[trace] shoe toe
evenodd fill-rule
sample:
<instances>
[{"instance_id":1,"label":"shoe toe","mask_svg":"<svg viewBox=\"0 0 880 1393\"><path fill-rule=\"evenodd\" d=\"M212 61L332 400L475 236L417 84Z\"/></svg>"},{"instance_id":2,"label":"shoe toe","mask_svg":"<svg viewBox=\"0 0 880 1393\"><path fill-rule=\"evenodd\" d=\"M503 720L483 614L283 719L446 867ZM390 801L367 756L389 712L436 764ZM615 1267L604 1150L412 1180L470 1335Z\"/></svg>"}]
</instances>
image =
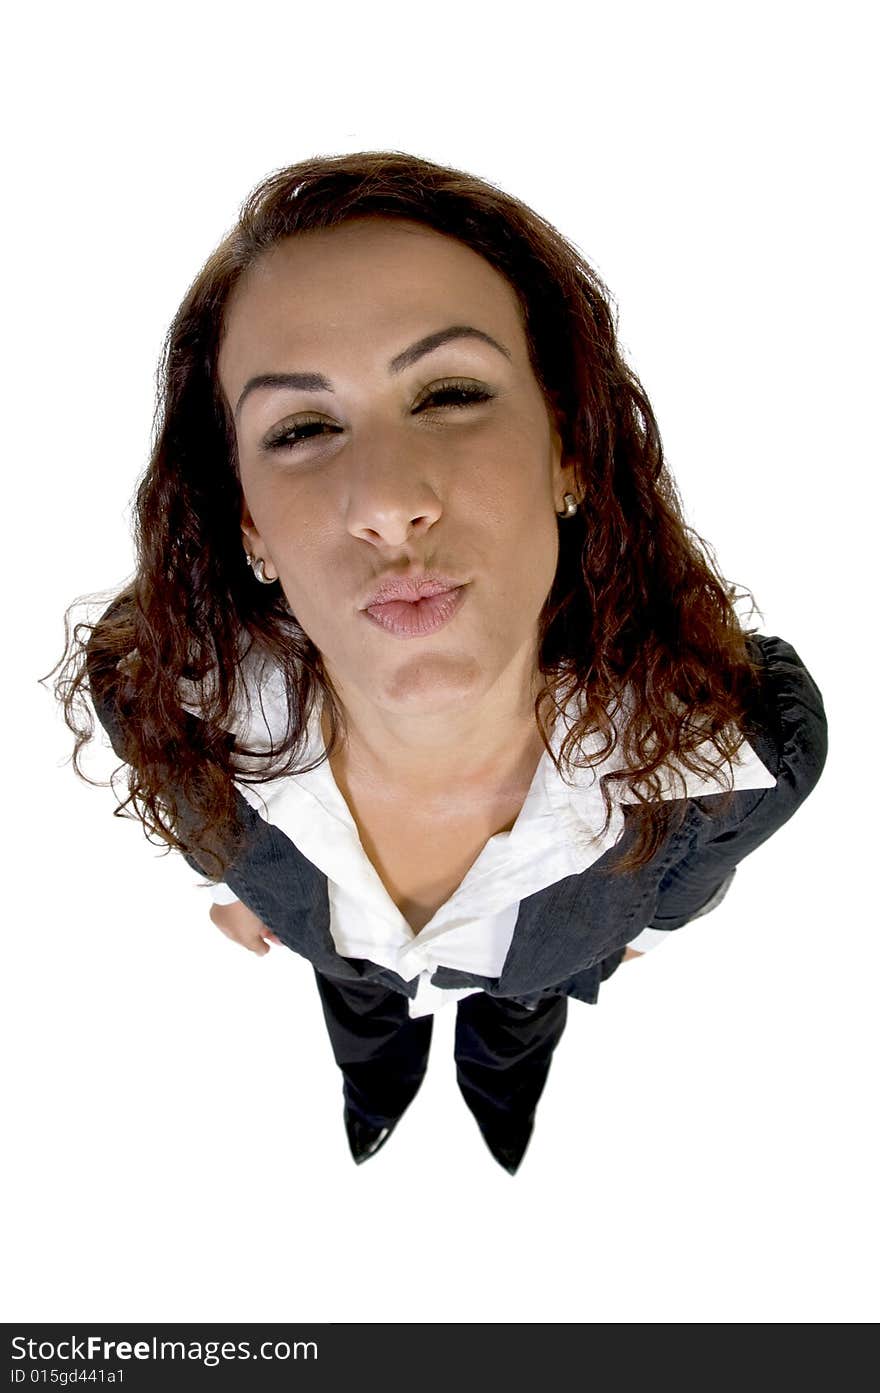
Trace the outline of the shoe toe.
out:
<instances>
[{"instance_id":1,"label":"shoe toe","mask_svg":"<svg viewBox=\"0 0 880 1393\"><path fill-rule=\"evenodd\" d=\"M525 1130L521 1128L511 1132L481 1127L481 1133L494 1159L510 1174L516 1173L523 1159L531 1138L533 1126L529 1125Z\"/></svg>"},{"instance_id":2,"label":"shoe toe","mask_svg":"<svg viewBox=\"0 0 880 1393\"><path fill-rule=\"evenodd\" d=\"M352 1156L356 1163L360 1164L374 1156L390 1136L396 1123L389 1126L377 1127L361 1121L353 1116L346 1110L344 1117L347 1136Z\"/></svg>"}]
</instances>

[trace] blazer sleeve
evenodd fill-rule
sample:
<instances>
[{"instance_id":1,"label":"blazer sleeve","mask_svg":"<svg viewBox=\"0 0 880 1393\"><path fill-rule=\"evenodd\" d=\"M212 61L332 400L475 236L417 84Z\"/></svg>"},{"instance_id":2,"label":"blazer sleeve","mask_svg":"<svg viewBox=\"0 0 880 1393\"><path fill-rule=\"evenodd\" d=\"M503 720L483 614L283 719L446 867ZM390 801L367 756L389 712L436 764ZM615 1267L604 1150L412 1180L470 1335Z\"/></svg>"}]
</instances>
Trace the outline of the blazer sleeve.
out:
<instances>
[{"instance_id":1,"label":"blazer sleeve","mask_svg":"<svg viewBox=\"0 0 880 1393\"><path fill-rule=\"evenodd\" d=\"M656 931L673 931L718 907L732 884L739 863L789 820L812 791L821 776L827 756L827 722L821 691L794 648L777 636L750 635L749 642L757 650L765 670L764 696L756 725L742 731L777 780L776 787L735 793L731 809L720 824L700 810L698 823L685 852L663 875L649 928L655 933L643 946L654 946Z\"/></svg>"}]
</instances>

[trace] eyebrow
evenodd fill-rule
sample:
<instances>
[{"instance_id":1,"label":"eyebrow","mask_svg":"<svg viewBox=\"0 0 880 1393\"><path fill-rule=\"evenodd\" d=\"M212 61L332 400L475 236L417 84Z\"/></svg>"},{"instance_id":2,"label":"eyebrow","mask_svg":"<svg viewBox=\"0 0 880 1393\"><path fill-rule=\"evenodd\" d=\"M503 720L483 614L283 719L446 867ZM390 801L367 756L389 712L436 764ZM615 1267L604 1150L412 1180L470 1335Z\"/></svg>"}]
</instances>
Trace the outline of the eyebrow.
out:
<instances>
[{"instance_id":1,"label":"eyebrow","mask_svg":"<svg viewBox=\"0 0 880 1393\"><path fill-rule=\"evenodd\" d=\"M510 350L483 331L472 326L454 325L430 334L421 339L394 357L388 365L389 374L396 375L448 341L467 337L479 339L500 352L511 361L512 357ZM314 372L299 372L295 373L268 373L255 376L249 379L239 396L234 415L237 422L244 402L250 394L259 390L295 389L333 392L334 388L328 378L322 374Z\"/></svg>"}]
</instances>

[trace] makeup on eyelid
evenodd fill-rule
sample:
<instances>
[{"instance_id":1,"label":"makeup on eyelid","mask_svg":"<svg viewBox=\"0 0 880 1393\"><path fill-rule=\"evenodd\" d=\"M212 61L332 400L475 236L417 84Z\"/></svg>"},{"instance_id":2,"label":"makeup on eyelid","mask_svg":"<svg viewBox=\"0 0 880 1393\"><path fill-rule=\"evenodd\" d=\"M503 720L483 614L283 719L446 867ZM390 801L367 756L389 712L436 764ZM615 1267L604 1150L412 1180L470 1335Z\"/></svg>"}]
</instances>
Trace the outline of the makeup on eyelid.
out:
<instances>
[{"instance_id":1,"label":"makeup on eyelid","mask_svg":"<svg viewBox=\"0 0 880 1393\"><path fill-rule=\"evenodd\" d=\"M435 387L423 401L427 403L443 397L458 397L464 399L458 402L448 401L436 409L459 410L494 399L496 394L470 383L449 382ZM309 417L289 425L283 426L281 430L270 434L262 444L266 450L289 450L318 439L319 435L304 437L296 433L311 427L328 427L339 432L327 420L317 417Z\"/></svg>"}]
</instances>

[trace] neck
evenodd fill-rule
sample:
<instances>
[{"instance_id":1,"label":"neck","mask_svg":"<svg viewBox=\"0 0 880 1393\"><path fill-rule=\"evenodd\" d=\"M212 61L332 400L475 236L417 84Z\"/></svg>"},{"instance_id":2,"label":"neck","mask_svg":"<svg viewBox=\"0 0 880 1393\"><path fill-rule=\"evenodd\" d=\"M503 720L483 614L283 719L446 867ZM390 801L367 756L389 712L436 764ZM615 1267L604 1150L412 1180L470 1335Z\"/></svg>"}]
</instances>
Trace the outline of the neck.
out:
<instances>
[{"instance_id":1,"label":"neck","mask_svg":"<svg viewBox=\"0 0 880 1393\"><path fill-rule=\"evenodd\" d=\"M528 789L545 748L534 717L534 700L541 683L539 675L524 690L491 689L480 699L453 702L450 709L419 714L392 712L359 698L358 693L342 694L334 683L345 713L348 735L331 763L335 772L371 791L376 796L422 808L441 808ZM325 745L329 745L329 723L325 706L321 717Z\"/></svg>"}]
</instances>

